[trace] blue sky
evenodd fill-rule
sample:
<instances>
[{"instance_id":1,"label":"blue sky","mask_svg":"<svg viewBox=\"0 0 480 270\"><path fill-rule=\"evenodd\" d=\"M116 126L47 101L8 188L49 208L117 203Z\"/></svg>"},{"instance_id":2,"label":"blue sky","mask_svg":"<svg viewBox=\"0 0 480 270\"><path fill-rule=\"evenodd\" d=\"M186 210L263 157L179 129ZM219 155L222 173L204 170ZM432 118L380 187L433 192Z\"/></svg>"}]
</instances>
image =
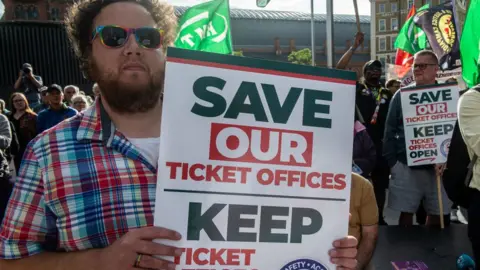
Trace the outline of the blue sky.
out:
<instances>
[{"instance_id":1,"label":"blue sky","mask_svg":"<svg viewBox=\"0 0 480 270\"><path fill-rule=\"evenodd\" d=\"M310 0L272 0L265 9L272 10L299 11L308 12L310 11ZM353 1L343 0L341 5L339 0L334 1L334 12L338 14L354 14ZM258 9L256 6L256 0L230 0L230 5L233 7L249 9ZM362 15L370 15L370 4L369 0L358 0L359 13ZM166 1L174 5L182 5L187 6L194 5L198 3L204 2L207 0L168 0ZM326 0L315 0L315 13L325 13L326 9ZM3 13L4 6L0 1L0 17Z\"/></svg>"}]
</instances>

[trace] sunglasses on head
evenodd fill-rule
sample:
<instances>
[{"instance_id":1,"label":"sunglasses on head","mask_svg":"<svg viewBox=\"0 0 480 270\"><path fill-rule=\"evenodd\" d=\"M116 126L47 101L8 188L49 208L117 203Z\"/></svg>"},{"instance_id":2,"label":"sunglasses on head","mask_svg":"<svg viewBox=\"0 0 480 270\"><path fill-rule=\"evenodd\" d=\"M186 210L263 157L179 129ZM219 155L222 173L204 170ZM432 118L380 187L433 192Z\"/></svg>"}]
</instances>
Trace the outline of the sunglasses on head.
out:
<instances>
[{"instance_id":1,"label":"sunglasses on head","mask_svg":"<svg viewBox=\"0 0 480 270\"><path fill-rule=\"evenodd\" d=\"M114 25L109 25L103 26L104 25L96 27L92 34L92 43L98 35L102 44L110 48L118 48L124 46L128 40L132 33L133 34L138 45L143 48L150 49L158 49L162 45L163 41L163 30L156 28L152 27L126 28Z\"/></svg>"}]
</instances>

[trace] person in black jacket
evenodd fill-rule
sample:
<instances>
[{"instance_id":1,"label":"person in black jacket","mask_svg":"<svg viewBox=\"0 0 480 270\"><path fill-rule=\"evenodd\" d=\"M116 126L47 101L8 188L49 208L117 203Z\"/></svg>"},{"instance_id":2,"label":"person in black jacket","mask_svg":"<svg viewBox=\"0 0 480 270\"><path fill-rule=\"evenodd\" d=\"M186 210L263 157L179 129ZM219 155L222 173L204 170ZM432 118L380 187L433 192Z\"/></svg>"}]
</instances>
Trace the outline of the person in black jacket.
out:
<instances>
[{"instance_id":1,"label":"person in black jacket","mask_svg":"<svg viewBox=\"0 0 480 270\"><path fill-rule=\"evenodd\" d=\"M364 65L363 70L363 77L356 83L356 113L359 117L360 122L365 126L367 131L375 146L376 152L376 159L375 166L371 173L371 177L377 202L379 213L379 225L386 225L383 215L383 211L386 197L386 189L388 188L390 173L389 167L385 159L382 154L383 138L385 127L385 123L392 94L391 91L385 88L381 80L382 70L382 63L377 60L371 60ZM335 68L340 69L345 69L353 54L357 47L363 43L363 33L357 33L353 45L340 60Z\"/></svg>"}]
</instances>

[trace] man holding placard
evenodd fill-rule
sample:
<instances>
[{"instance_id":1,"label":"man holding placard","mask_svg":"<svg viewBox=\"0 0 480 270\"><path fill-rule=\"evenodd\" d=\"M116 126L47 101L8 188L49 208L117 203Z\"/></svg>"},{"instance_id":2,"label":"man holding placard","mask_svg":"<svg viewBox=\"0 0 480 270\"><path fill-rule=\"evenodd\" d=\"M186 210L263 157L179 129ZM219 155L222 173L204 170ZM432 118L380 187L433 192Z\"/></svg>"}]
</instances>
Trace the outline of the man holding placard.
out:
<instances>
[{"instance_id":1,"label":"man holding placard","mask_svg":"<svg viewBox=\"0 0 480 270\"><path fill-rule=\"evenodd\" d=\"M162 114L162 97L165 73L165 49L173 43L177 19L172 6L155 0L117 1L83 0L74 3L66 19L69 37L80 61L85 75L98 83L101 94L96 103L84 113L74 117L39 135L27 148L0 233L0 269L97 270L120 269L176 269L173 259L186 251L178 246L179 240L188 237L175 231L154 226L154 209L156 200L157 172ZM332 251L332 241L320 243L309 251L319 254L341 269L356 269L356 238L349 237L334 242ZM337 181L348 192L349 175L336 177L326 174L323 181L312 181L313 176L308 178L308 183L338 189ZM295 234L290 241L297 242L312 226L303 223L303 216L312 214L299 206L292 214L301 230L293 230ZM238 260L238 254L250 258L251 252L246 248L225 253L218 249L211 259L220 262L226 257L231 264ZM294 89L290 99L299 99L299 92L308 92L307 97L332 98L327 92ZM294 155L298 154L297 135L306 133L285 132L284 138L292 140L283 145L291 149ZM203 261L205 250L191 254L186 253L181 258L188 259L194 257ZM321 121L313 116L305 121L311 125L328 125L330 121ZM308 116L315 115L323 105L310 104ZM291 263L292 267L309 263L312 259L303 258ZM197 88L203 98L211 98L213 93L206 93L200 83ZM287 110L288 105L270 104L281 112ZM171 245L151 242L156 239L173 241ZM226 180L237 167L229 166L226 173ZM351 166L351 158L346 158L345 167L349 173ZM173 85L166 93L185 90ZM279 225L282 221L270 219L271 228ZM348 209L348 196L339 202ZM278 113L276 121L285 121L284 114ZM166 209L173 209L174 205L169 202L162 205ZM210 168L209 175L214 178L218 171ZM261 235L272 237L272 231L263 231ZM315 226L328 223L317 218ZM277 94L268 86L264 86L271 95ZM274 214L263 212L263 217L271 218ZM172 131L162 129L162 137ZM196 175L198 167L187 171ZM219 82L207 78L203 83ZM175 76L180 77L187 75L179 71ZM234 101L233 111L238 110L237 105ZM206 107L202 113L212 113ZM250 93L251 85L243 90ZM168 134L172 136L184 136L185 134ZM348 211L341 217L347 220ZM198 134L190 133L192 139ZM282 208L280 215L286 216ZM347 129L346 121L342 126Z\"/></svg>"},{"instance_id":2,"label":"man holding placard","mask_svg":"<svg viewBox=\"0 0 480 270\"><path fill-rule=\"evenodd\" d=\"M395 94L388 112L384 143L384 155L388 161L392 171L389 193L389 207L401 212L399 224L405 226L413 225L413 216L423 199L428 216L427 226L438 226L443 215L449 215L451 204L441 184L436 182L436 178L441 172L447 156L449 144L456 118L456 105L458 98L458 87L454 85L436 85L436 74L439 68L437 56L431 51L424 50L419 52L415 55L413 66L416 86L402 89Z\"/></svg>"}]
</instances>

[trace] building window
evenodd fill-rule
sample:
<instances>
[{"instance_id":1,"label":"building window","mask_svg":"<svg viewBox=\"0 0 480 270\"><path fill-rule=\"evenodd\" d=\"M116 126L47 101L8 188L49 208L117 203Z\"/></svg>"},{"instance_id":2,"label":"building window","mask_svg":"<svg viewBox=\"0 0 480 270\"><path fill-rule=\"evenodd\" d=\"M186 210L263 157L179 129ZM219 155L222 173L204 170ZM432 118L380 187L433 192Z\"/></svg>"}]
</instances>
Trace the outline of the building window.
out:
<instances>
[{"instance_id":1,"label":"building window","mask_svg":"<svg viewBox=\"0 0 480 270\"><path fill-rule=\"evenodd\" d=\"M33 20L39 19L38 18L39 14L38 9L36 6L32 5L31 4L28 8L28 19Z\"/></svg>"},{"instance_id":2,"label":"building window","mask_svg":"<svg viewBox=\"0 0 480 270\"><path fill-rule=\"evenodd\" d=\"M398 11L397 7L397 3L391 3L391 12L397 12Z\"/></svg>"},{"instance_id":3,"label":"building window","mask_svg":"<svg viewBox=\"0 0 480 270\"><path fill-rule=\"evenodd\" d=\"M385 4L379 4L379 13L385 13Z\"/></svg>"},{"instance_id":4,"label":"building window","mask_svg":"<svg viewBox=\"0 0 480 270\"><path fill-rule=\"evenodd\" d=\"M56 21L60 20L60 10L58 8L54 7L50 9L49 16L49 20Z\"/></svg>"},{"instance_id":5,"label":"building window","mask_svg":"<svg viewBox=\"0 0 480 270\"><path fill-rule=\"evenodd\" d=\"M409 11L415 4L415 0L407 0L407 5Z\"/></svg>"},{"instance_id":6,"label":"building window","mask_svg":"<svg viewBox=\"0 0 480 270\"><path fill-rule=\"evenodd\" d=\"M390 38L391 50L394 50L395 48L395 44L397 36L391 36Z\"/></svg>"},{"instance_id":7,"label":"building window","mask_svg":"<svg viewBox=\"0 0 480 270\"><path fill-rule=\"evenodd\" d=\"M386 49L386 38L384 37L379 37L379 51L386 51L387 47Z\"/></svg>"},{"instance_id":8,"label":"building window","mask_svg":"<svg viewBox=\"0 0 480 270\"><path fill-rule=\"evenodd\" d=\"M25 6L20 5L16 5L15 10L15 14L14 12L15 19L21 19L19 20L26 19L27 19L27 15L26 8L23 7Z\"/></svg>"},{"instance_id":9,"label":"building window","mask_svg":"<svg viewBox=\"0 0 480 270\"><path fill-rule=\"evenodd\" d=\"M391 30L393 31L397 31L398 29L398 18L391 18Z\"/></svg>"},{"instance_id":10,"label":"building window","mask_svg":"<svg viewBox=\"0 0 480 270\"><path fill-rule=\"evenodd\" d=\"M379 22L379 31L382 32L386 31L386 20L384 19L380 19Z\"/></svg>"},{"instance_id":11,"label":"building window","mask_svg":"<svg viewBox=\"0 0 480 270\"><path fill-rule=\"evenodd\" d=\"M378 59L382 64L382 72L385 68L386 58L384 57L379 57L379 59Z\"/></svg>"}]
</instances>

